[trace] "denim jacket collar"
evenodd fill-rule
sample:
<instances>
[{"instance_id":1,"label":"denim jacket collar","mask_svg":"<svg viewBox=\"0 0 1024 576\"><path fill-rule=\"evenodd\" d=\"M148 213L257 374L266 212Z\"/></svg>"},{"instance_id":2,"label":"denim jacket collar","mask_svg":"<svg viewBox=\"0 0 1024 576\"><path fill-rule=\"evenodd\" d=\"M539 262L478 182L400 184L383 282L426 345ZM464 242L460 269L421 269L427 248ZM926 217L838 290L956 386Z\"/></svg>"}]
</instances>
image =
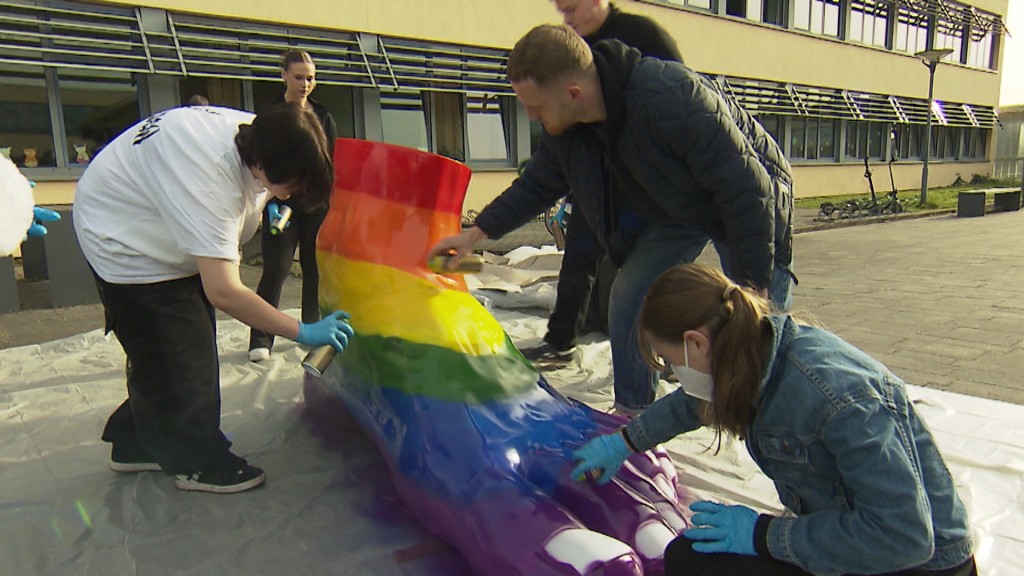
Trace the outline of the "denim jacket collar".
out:
<instances>
[{"instance_id":1,"label":"denim jacket collar","mask_svg":"<svg viewBox=\"0 0 1024 576\"><path fill-rule=\"evenodd\" d=\"M772 338L767 361L763 370L759 390L759 400L763 395L771 380L774 372L779 364L778 360L788 346L795 331L791 315L775 315L767 317L772 333Z\"/></svg>"}]
</instances>

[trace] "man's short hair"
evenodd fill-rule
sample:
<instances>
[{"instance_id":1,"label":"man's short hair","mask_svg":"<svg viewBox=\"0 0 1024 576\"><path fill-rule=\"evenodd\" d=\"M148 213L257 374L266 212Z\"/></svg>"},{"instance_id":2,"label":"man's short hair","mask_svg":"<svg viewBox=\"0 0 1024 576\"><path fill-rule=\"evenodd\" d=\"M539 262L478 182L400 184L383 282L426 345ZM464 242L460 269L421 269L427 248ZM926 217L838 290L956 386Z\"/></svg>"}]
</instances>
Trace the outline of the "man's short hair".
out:
<instances>
[{"instance_id":1,"label":"man's short hair","mask_svg":"<svg viewBox=\"0 0 1024 576\"><path fill-rule=\"evenodd\" d=\"M572 28L564 25L541 25L532 29L517 42L510 54L507 67L507 75L510 82L519 82L531 80L540 88L556 80L579 77L593 67L593 55L588 45Z\"/></svg>"},{"instance_id":2,"label":"man's short hair","mask_svg":"<svg viewBox=\"0 0 1024 576\"><path fill-rule=\"evenodd\" d=\"M260 166L271 184L288 185L293 188L293 200L298 204L310 209L327 204L333 183L333 166L325 133L316 115L295 103L283 103L268 108L256 116L251 125L241 125L235 138L235 142L242 160L248 167Z\"/></svg>"}]
</instances>

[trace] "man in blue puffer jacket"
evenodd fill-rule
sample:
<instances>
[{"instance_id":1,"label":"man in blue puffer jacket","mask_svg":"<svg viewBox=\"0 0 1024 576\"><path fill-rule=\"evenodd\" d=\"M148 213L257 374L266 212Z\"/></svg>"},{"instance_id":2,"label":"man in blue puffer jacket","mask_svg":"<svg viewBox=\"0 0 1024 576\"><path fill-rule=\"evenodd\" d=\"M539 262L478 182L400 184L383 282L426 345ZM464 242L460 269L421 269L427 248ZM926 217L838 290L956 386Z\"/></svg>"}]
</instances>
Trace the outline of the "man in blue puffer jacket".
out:
<instances>
[{"instance_id":1,"label":"man in blue puffer jacket","mask_svg":"<svg viewBox=\"0 0 1024 576\"><path fill-rule=\"evenodd\" d=\"M792 278L792 185L790 165L771 136L717 84L681 64L646 58L617 40L605 40L590 47L567 26L538 25L517 42L509 57L508 78L531 119L541 121L545 134L522 175L479 214L474 227L439 242L430 252L466 255L483 238L498 238L528 222L571 190L575 192L574 215L582 215L601 240L619 271L611 291L609 319L616 410L633 416L654 401L656 375L642 362L633 328L643 298L656 276L675 264L695 261L711 237L719 248L724 269L735 282L755 288L782 310L790 306Z\"/></svg>"}]
</instances>

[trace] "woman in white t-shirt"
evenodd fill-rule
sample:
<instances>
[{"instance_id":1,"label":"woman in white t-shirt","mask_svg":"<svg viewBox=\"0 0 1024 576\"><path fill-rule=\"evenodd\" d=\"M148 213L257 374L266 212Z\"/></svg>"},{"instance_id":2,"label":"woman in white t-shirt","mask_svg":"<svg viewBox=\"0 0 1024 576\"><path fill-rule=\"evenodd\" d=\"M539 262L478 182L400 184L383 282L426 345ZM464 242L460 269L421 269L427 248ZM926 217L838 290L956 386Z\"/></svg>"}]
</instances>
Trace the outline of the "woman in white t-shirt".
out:
<instances>
[{"instance_id":1,"label":"woman in white t-shirt","mask_svg":"<svg viewBox=\"0 0 1024 576\"><path fill-rule=\"evenodd\" d=\"M74 225L83 251L94 272L107 317L107 329L114 331L126 352L128 398L108 419L102 438L112 444L110 468L119 472L158 470L175 475L177 488L220 493L238 492L257 486L266 479L263 471L228 451L231 444L220 430L220 400L215 307L255 328L313 346L329 344L342 351L353 332L341 310L315 323L300 323L268 304L240 281L239 246L253 235L268 197L312 204L324 203L331 189L333 174L326 138L315 114L286 104L257 115L225 108L201 106L176 108L155 114L122 133L94 158L78 183L74 205Z\"/></svg>"}]
</instances>

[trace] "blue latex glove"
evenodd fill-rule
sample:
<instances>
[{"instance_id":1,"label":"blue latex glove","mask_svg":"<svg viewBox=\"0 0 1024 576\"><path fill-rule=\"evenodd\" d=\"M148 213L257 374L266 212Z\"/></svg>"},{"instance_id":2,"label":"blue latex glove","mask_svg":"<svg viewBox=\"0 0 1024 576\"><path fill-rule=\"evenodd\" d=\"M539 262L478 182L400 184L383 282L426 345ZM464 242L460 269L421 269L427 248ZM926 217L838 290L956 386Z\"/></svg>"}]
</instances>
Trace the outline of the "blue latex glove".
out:
<instances>
[{"instance_id":1,"label":"blue latex glove","mask_svg":"<svg viewBox=\"0 0 1024 576\"><path fill-rule=\"evenodd\" d=\"M695 527L684 531L683 535L694 541L692 548L701 553L731 553L752 556L757 555L754 545L754 530L759 514L748 507L737 505L727 506L709 501L699 501L691 504L690 509L697 513L690 520Z\"/></svg>"},{"instance_id":2,"label":"blue latex glove","mask_svg":"<svg viewBox=\"0 0 1024 576\"><path fill-rule=\"evenodd\" d=\"M595 437L573 453L574 459L583 461L574 468L571 474L572 478L582 480L588 472L593 471L600 474L597 480L597 484L606 484L611 480L628 457L632 453L621 432Z\"/></svg>"},{"instance_id":3,"label":"blue latex glove","mask_svg":"<svg viewBox=\"0 0 1024 576\"><path fill-rule=\"evenodd\" d=\"M279 204L276 200L272 200L267 203L266 208L268 215L270 224L274 222L281 217ZM288 228L291 224L291 219L285 223L284 228Z\"/></svg>"},{"instance_id":4,"label":"blue latex glove","mask_svg":"<svg viewBox=\"0 0 1024 576\"><path fill-rule=\"evenodd\" d=\"M32 237L37 237L44 236L47 232L43 223L57 221L61 219L60 213L52 210L35 206L33 209L33 221L28 230L27 236Z\"/></svg>"},{"instance_id":5,"label":"blue latex glove","mask_svg":"<svg viewBox=\"0 0 1024 576\"><path fill-rule=\"evenodd\" d=\"M312 347L326 345L330 345L340 352L347 346L350 338L354 336L354 330L348 322L349 315L341 310L335 312L315 323L299 323L299 332L295 340L300 343Z\"/></svg>"},{"instance_id":6,"label":"blue latex glove","mask_svg":"<svg viewBox=\"0 0 1024 576\"><path fill-rule=\"evenodd\" d=\"M549 222L550 225L556 225L560 226L564 230L566 227L567 212L566 209L567 203L563 202L556 213L552 216Z\"/></svg>"}]
</instances>

